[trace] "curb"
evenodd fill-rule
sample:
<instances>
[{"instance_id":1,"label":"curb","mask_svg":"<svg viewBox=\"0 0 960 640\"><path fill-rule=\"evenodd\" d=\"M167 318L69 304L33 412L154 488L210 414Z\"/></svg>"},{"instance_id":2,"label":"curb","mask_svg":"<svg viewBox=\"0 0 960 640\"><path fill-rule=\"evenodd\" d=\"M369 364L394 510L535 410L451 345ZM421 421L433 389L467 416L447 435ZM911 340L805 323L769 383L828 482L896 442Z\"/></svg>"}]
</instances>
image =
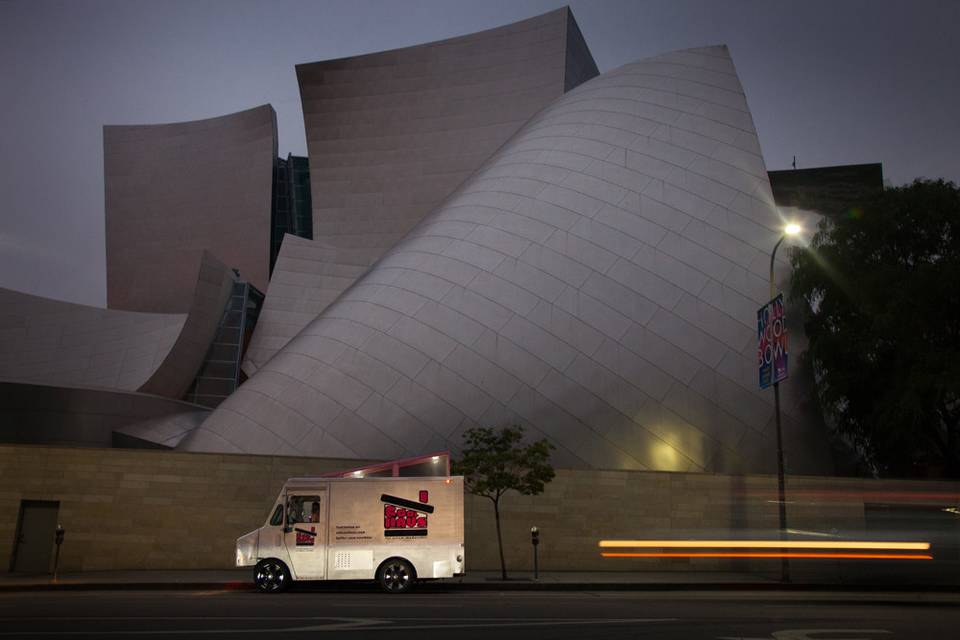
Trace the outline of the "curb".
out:
<instances>
[{"instance_id":1,"label":"curb","mask_svg":"<svg viewBox=\"0 0 960 640\"><path fill-rule=\"evenodd\" d=\"M255 591L251 582L192 582L188 583L180 582L134 582L110 583L106 582L64 583L0 584L0 593L21 592L66 591L98 591L137 590L141 591L156 590L213 590L236 591Z\"/></svg>"}]
</instances>

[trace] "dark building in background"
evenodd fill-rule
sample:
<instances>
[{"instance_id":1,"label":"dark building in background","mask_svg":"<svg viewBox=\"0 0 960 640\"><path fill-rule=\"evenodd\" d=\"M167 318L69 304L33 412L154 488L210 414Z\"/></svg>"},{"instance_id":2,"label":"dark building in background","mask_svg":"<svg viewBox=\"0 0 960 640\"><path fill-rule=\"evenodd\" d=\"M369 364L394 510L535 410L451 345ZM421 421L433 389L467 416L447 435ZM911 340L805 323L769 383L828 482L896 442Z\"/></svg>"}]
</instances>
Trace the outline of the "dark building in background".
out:
<instances>
[{"instance_id":1,"label":"dark building in background","mask_svg":"<svg viewBox=\"0 0 960 640\"><path fill-rule=\"evenodd\" d=\"M599 75L599 71L580 29L571 11L567 7L566 12L566 38L564 76L564 93L568 92L587 81Z\"/></svg>"},{"instance_id":2,"label":"dark building in background","mask_svg":"<svg viewBox=\"0 0 960 640\"><path fill-rule=\"evenodd\" d=\"M855 208L862 207L864 203L883 189L883 172L881 163L846 165L792 170L770 171L768 175L777 207L793 207L830 216L842 215Z\"/></svg>"},{"instance_id":3,"label":"dark building in background","mask_svg":"<svg viewBox=\"0 0 960 640\"><path fill-rule=\"evenodd\" d=\"M271 215L271 237L270 270L272 274L285 232L306 239L313 239L313 226L309 166L309 158L288 154L286 159L278 158L274 173L273 194L273 203Z\"/></svg>"}]
</instances>

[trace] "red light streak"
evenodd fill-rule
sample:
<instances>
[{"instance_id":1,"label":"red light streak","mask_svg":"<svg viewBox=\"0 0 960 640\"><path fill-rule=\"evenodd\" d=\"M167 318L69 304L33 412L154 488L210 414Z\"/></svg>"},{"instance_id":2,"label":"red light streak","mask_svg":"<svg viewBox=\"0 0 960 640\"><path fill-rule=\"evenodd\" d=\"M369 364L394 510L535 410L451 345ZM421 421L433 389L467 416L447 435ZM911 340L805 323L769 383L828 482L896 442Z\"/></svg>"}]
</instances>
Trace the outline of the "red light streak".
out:
<instances>
[{"instance_id":1,"label":"red light streak","mask_svg":"<svg viewBox=\"0 0 960 640\"><path fill-rule=\"evenodd\" d=\"M786 552L781 553L769 552L704 552L686 553L666 552L636 553L602 552L601 556L607 558L784 558L807 559L865 559L888 560L932 560L933 556L917 554L884 554L830 553L808 553Z\"/></svg>"},{"instance_id":2,"label":"red light streak","mask_svg":"<svg viewBox=\"0 0 960 640\"><path fill-rule=\"evenodd\" d=\"M872 541L779 540L600 540L597 545L602 548L700 548L795 549L848 550L903 551L929 550L930 542Z\"/></svg>"}]
</instances>

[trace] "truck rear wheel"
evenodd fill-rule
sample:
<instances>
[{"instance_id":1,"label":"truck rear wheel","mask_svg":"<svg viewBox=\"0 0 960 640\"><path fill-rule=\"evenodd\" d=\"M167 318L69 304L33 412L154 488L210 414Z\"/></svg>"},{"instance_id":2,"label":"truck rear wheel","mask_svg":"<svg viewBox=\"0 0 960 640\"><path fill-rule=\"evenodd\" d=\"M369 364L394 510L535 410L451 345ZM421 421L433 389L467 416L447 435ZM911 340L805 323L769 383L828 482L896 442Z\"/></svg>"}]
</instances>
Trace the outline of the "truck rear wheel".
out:
<instances>
[{"instance_id":1,"label":"truck rear wheel","mask_svg":"<svg viewBox=\"0 0 960 640\"><path fill-rule=\"evenodd\" d=\"M281 561L276 559L261 560L256 566L254 573L254 581L256 586L259 591L267 593L278 593L287 589L291 581L291 576L289 571L285 564Z\"/></svg>"},{"instance_id":2,"label":"truck rear wheel","mask_svg":"<svg viewBox=\"0 0 960 640\"><path fill-rule=\"evenodd\" d=\"M404 593L410 591L413 586L415 578L415 572L411 564L403 558L390 558L382 563L377 572L377 581L383 591L387 593L396 594Z\"/></svg>"}]
</instances>

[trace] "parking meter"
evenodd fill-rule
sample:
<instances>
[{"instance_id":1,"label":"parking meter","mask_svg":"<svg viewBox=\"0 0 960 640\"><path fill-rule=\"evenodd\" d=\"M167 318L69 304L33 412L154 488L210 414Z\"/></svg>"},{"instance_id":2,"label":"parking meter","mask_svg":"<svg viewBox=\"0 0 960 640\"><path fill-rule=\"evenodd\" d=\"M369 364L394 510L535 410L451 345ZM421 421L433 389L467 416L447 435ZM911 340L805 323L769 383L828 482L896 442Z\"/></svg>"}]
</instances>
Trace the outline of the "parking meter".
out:
<instances>
[{"instance_id":1,"label":"parking meter","mask_svg":"<svg viewBox=\"0 0 960 640\"><path fill-rule=\"evenodd\" d=\"M530 530L531 534L531 542L533 546L534 568L534 580L538 579L538 552L537 548L539 544L539 531L536 526L532 526Z\"/></svg>"},{"instance_id":2,"label":"parking meter","mask_svg":"<svg viewBox=\"0 0 960 640\"><path fill-rule=\"evenodd\" d=\"M53 573L53 581L57 582L57 576L60 552L63 542L65 533L65 529L63 528L62 524L58 523L55 532L55 544L56 546Z\"/></svg>"}]
</instances>

